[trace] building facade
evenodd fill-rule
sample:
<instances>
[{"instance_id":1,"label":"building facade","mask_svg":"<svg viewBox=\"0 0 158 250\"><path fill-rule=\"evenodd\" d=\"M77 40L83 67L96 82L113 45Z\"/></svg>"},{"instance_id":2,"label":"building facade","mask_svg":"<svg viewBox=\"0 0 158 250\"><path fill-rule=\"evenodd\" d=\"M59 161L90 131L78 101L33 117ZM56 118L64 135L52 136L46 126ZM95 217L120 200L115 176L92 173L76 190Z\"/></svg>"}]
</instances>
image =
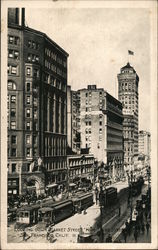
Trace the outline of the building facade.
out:
<instances>
[{"instance_id":1,"label":"building facade","mask_svg":"<svg viewBox=\"0 0 158 250\"><path fill-rule=\"evenodd\" d=\"M123 125L124 147L124 160L125 164L129 169L129 166L133 166L135 160L137 160L138 154L138 121L139 101L139 97L138 88L139 78L134 68L128 63L127 64L127 65L121 68L120 72L117 77L118 77L118 98L120 102L122 102L123 106L123 110L124 120Z\"/></svg>"},{"instance_id":2,"label":"building facade","mask_svg":"<svg viewBox=\"0 0 158 250\"><path fill-rule=\"evenodd\" d=\"M74 184L77 185L83 183L88 180L91 182L89 183L93 183L94 179L94 156L91 154L83 154L77 155L68 155L67 157L68 175L68 183L70 187Z\"/></svg>"},{"instance_id":3,"label":"building facade","mask_svg":"<svg viewBox=\"0 0 158 250\"><path fill-rule=\"evenodd\" d=\"M43 33L25 26L25 9L12 8L8 10L8 194L20 194L35 188L38 194L43 193L47 184L56 183L60 185L65 185L67 178L67 162L66 157L67 135L67 62L68 54L59 46ZM16 181L16 190L14 189L12 183Z\"/></svg>"},{"instance_id":4,"label":"building facade","mask_svg":"<svg viewBox=\"0 0 158 250\"><path fill-rule=\"evenodd\" d=\"M140 132L139 130L139 154L144 154L142 155L149 157L150 159L151 145L151 134L149 132L141 130Z\"/></svg>"},{"instance_id":5,"label":"building facade","mask_svg":"<svg viewBox=\"0 0 158 250\"><path fill-rule=\"evenodd\" d=\"M80 96L80 123L81 145L82 148L89 148L91 154L93 154L95 158L99 162L98 166L103 163L105 168L107 171L109 176L113 179L117 176L123 175L123 165L124 167L123 158L123 125L122 104L116 99L106 92L103 88L99 88L95 85L88 85L88 89L82 89L78 91Z\"/></svg>"},{"instance_id":6,"label":"building facade","mask_svg":"<svg viewBox=\"0 0 158 250\"><path fill-rule=\"evenodd\" d=\"M80 106L80 99L78 91L71 90L71 86L67 86L67 131L68 145L72 150L72 151L76 153L80 153L80 135L79 131L80 123L80 116L79 118L80 112L79 114Z\"/></svg>"}]
</instances>

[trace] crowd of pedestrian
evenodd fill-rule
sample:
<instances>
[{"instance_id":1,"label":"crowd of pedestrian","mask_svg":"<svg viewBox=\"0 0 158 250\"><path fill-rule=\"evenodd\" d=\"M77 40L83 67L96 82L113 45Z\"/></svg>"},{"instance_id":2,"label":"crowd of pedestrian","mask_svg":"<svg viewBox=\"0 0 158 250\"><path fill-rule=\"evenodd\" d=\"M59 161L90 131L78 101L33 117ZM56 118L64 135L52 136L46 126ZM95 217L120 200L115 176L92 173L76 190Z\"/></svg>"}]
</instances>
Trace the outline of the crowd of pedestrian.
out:
<instances>
[{"instance_id":1,"label":"crowd of pedestrian","mask_svg":"<svg viewBox=\"0 0 158 250\"><path fill-rule=\"evenodd\" d=\"M125 222L125 226L122 230L122 233L125 244L128 240L128 236L130 238L133 233L133 236L136 244L138 241L139 237L146 234L147 236L149 233L150 226L150 222L151 218L150 217L151 215L150 210L148 205L144 211L143 210L139 211L139 213L136 219L136 221L132 221L132 219L129 219L131 220Z\"/></svg>"}]
</instances>

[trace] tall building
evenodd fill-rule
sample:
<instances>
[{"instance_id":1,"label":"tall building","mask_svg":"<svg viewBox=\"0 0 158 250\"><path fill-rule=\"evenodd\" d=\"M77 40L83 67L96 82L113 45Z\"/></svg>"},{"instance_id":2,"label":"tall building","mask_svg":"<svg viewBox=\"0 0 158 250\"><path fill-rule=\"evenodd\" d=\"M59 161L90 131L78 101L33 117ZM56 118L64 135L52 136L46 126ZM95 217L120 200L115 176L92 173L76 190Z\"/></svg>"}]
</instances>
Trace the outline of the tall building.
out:
<instances>
[{"instance_id":1,"label":"tall building","mask_svg":"<svg viewBox=\"0 0 158 250\"><path fill-rule=\"evenodd\" d=\"M138 96L139 98L138 89L139 78L134 68L128 63L127 64L127 65L121 68L120 72L117 77L118 77L118 98L121 103L122 101L123 107L123 111L124 119L123 126L124 146L124 150L125 152L124 157L124 161L126 166L132 166L138 155L138 105L139 103Z\"/></svg>"},{"instance_id":2,"label":"tall building","mask_svg":"<svg viewBox=\"0 0 158 250\"><path fill-rule=\"evenodd\" d=\"M75 91L71 90L71 86L67 86L67 131L68 145L72 150L75 153L80 153L80 132L79 134L80 119L79 115L80 103L79 95L78 91Z\"/></svg>"},{"instance_id":3,"label":"tall building","mask_svg":"<svg viewBox=\"0 0 158 250\"><path fill-rule=\"evenodd\" d=\"M103 163L106 169L108 169L109 175L113 178L116 176L123 174L123 137L123 124L122 105L119 101L109 94L102 88L99 88L95 85L88 85L87 89L78 90L80 98L80 123L79 130L81 137L81 148L89 148L91 154L92 153L99 163L99 164Z\"/></svg>"},{"instance_id":4,"label":"tall building","mask_svg":"<svg viewBox=\"0 0 158 250\"><path fill-rule=\"evenodd\" d=\"M45 34L41 32L25 26L25 9L9 8L8 13L8 194L20 194L30 190L30 192L35 189L38 194L44 192L46 185L48 189L55 185L65 185L67 178L67 161L66 157L67 135L67 62L68 54Z\"/></svg>"},{"instance_id":5,"label":"tall building","mask_svg":"<svg viewBox=\"0 0 158 250\"><path fill-rule=\"evenodd\" d=\"M151 134L149 132L141 130L140 132L139 130L139 154L142 154L148 157L150 157L151 147Z\"/></svg>"}]
</instances>

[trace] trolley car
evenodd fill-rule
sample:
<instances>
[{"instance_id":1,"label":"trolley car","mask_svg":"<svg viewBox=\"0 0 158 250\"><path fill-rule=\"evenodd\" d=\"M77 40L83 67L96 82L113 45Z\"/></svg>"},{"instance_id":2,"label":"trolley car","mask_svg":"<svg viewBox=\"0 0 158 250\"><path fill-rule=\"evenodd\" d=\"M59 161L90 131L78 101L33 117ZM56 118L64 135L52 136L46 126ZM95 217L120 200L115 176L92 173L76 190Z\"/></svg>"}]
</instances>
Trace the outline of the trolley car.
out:
<instances>
[{"instance_id":1,"label":"trolley car","mask_svg":"<svg viewBox=\"0 0 158 250\"><path fill-rule=\"evenodd\" d=\"M40 221L47 225L50 224L55 224L73 215L74 211L73 204L71 200L66 200L68 201L56 202L58 203L51 202L53 203L47 202L49 203L42 204L42 208L40 208L38 213L39 221Z\"/></svg>"},{"instance_id":2,"label":"trolley car","mask_svg":"<svg viewBox=\"0 0 158 250\"><path fill-rule=\"evenodd\" d=\"M38 211L40 207L39 205L32 205L30 206L24 206L18 209L17 208L16 224L18 225L22 224L29 225L36 224L38 221Z\"/></svg>"},{"instance_id":3,"label":"trolley car","mask_svg":"<svg viewBox=\"0 0 158 250\"><path fill-rule=\"evenodd\" d=\"M74 198L72 198L73 205L74 209L74 212L78 212L88 208L89 207L93 205L93 194L91 193L85 193L87 194L83 194L78 196Z\"/></svg>"},{"instance_id":4,"label":"trolley car","mask_svg":"<svg viewBox=\"0 0 158 250\"><path fill-rule=\"evenodd\" d=\"M112 205L116 203L117 201L117 188L114 187L110 187L105 190L104 191L102 196L104 207L107 207Z\"/></svg>"}]
</instances>

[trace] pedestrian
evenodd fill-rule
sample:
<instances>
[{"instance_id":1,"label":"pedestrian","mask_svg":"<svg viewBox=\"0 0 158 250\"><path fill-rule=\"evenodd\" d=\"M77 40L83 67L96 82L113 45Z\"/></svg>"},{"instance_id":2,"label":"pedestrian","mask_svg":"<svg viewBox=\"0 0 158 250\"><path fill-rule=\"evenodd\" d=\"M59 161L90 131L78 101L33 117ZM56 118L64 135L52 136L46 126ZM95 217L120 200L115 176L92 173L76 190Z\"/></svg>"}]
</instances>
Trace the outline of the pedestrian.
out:
<instances>
[{"instance_id":1,"label":"pedestrian","mask_svg":"<svg viewBox=\"0 0 158 250\"><path fill-rule=\"evenodd\" d=\"M127 233L128 231L128 234L130 237L132 226L129 222Z\"/></svg>"},{"instance_id":2,"label":"pedestrian","mask_svg":"<svg viewBox=\"0 0 158 250\"><path fill-rule=\"evenodd\" d=\"M26 241L26 233L24 228L23 233L23 241Z\"/></svg>"},{"instance_id":3,"label":"pedestrian","mask_svg":"<svg viewBox=\"0 0 158 250\"><path fill-rule=\"evenodd\" d=\"M119 205L119 218L121 215L121 207Z\"/></svg>"},{"instance_id":4,"label":"pedestrian","mask_svg":"<svg viewBox=\"0 0 158 250\"><path fill-rule=\"evenodd\" d=\"M100 242L103 242L104 238L104 232L102 226L99 233L100 238Z\"/></svg>"},{"instance_id":5,"label":"pedestrian","mask_svg":"<svg viewBox=\"0 0 158 250\"><path fill-rule=\"evenodd\" d=\"M87 214L86 210L85 208L83 213L84 215Z\"/></svg>"},{"instance_id":6,"label":"pedestrian","mask_svg":"<svg viewBox=\"0 0 158 250\"><path fill-rule=\"evenodd\" d=\"M138 235L140 232L140 223L138 223L137 228Z\"/></svg>"},{"instance_id":7,"label":"pedestrian","mask_svg":"<svg viewBox=\"0 0 158 250\"><path fill-rule=\"evenodd\" d=\"M107 238L106 239L106 243L108 243L112 242L112 237L110 233L109 233Z\"/></svg>"},{"instance_id":8,"label":"pedestrian","mask_svg":"<svg viewBox=\"0 0 158 250\"><path fill-rule=\"evenodd\" d=\"M145 216L147 222L148 213L149 212L145 211Z\"/></svg>"},{"instance_id":9,"label":"pedestrian","mask_svg":"<svg viewBox=\"0 0 158 250\"><path fill-rule=\"evenodd\" d=\"M149 225L148 220L146 224L147 235L148 235L150 224Z\"/></svg>"},{"instance_id":10,"label":"pedestrian","mask_svg":"<svg viewBox=\"0 0 158 250\"><path fill-rule=\"evenodd\" d=\"M126 243L127 237L127 230L124 228L122 231L125 243Z\"/></svg>"},{"instance_id":11,"label":"pedestrian","mask_svg":"<svg viewBox=\"0 0 158 250\"><path fill-rule=\"evenodd\" d=\"M145 223L142 223L141 228L143 235L145 230L144 224Z\"/></svg>"},{"instance_id":12,"label":"pedestrian","mask_svg":"<svg viewBox=\"0 0 158 250\"><path fill-rule=\"evenodd\" d=\"M134 230L134 236L135 242L137 242L138 234L137 230Z\"/></svg>"},{"instance_id":13,"label":"pedestrian","mask_svg":"<svg viewBox=\"0 0 158 250\"><path fill-rule=\"evenodd\" d=\"M46 235L46 239L49 240L50 236L50 230L51 232L50 226L48 226Z\"/></svg>"},{"instance_id":14,"label":"pedestrian","mask_svg":"<svg viewBox=\"0 0 158 250\"><path fill-rule=\"evenodd\" d=\"M127 220L126 220L125 224L126 226L126 230L128 228L129 224Z\"/></svg>"}]
</instances>

